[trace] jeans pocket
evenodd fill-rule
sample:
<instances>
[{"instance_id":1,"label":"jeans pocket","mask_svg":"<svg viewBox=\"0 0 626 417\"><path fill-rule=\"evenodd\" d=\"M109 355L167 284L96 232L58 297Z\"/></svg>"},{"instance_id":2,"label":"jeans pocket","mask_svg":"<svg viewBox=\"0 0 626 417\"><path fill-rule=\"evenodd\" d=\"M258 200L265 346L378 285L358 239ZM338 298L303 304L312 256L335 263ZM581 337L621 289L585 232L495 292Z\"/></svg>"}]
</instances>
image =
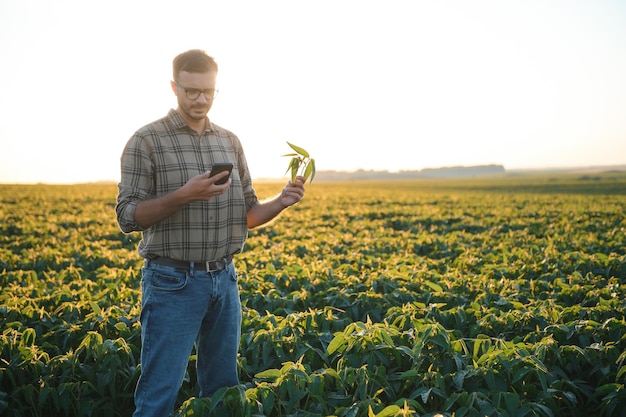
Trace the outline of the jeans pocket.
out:
<instances>
[{"instance_id":1,"label":"jeans pocket","mask_svg":"<svg viewBox=\"0 0 626 417\"><path fill-rule=\"evenodd\" d=\"M236 268L235 269L234 264L231 263L228 267L228 271L231 281L236 282L237 282L238 278L238 276Z\"/></svg>"},{"instance_id":2,"label":"jeans pocket","mask_svg":"<svg viewBox=\"0 0 626 417\"><path fill-rule=\"evenodd\" d=\"M154 272L150 277L150 284L153 288L157 290L168 291L177 291L182 289L186 286L187 282L187 274L174 275L170 275L160 272Z\"/></svg>"}]
</instances>

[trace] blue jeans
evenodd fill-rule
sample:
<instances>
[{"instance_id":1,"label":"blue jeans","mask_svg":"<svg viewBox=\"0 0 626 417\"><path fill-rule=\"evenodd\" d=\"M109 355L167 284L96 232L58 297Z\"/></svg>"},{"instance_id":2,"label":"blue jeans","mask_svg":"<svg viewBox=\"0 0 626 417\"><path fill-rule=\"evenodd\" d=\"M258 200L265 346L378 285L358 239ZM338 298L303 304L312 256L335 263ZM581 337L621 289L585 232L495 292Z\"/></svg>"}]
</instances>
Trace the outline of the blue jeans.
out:
<instances>
[{"instance_id":1,"label":"blue jeans","mask_svg":"<svg viewBox=\"0 0 626 417\"><path fill-rule=\"evenodd\" d=\"M192 350L195 343L197 356L197 379L201 397L211 396L220 387L238 385L237 362L242 316L236 270L232 262L223 270L216 272L207 272L192 269L188 271L147 262L142 269L141 334L142 339L141 354L141 374L135 392L135 417L166 417L173 411L176 399L181 386Z\"/></svg>"}]
</instances>

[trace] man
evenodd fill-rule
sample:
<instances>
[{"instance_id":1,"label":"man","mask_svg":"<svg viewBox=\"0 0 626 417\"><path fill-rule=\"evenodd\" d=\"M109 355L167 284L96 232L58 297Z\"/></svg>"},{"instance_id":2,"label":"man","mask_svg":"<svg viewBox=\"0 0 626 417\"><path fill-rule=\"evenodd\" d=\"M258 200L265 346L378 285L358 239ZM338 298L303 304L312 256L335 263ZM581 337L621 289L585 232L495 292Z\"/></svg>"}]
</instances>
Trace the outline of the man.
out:
<instances>
[{"instance_id":1,"label":"man","mask_svg":"<svg viewBox=\"0 0 626 417\"><path fill-rule=\"evenodd\" d=\"M174 58L172 88L179 105L162 118L140 129L129 139L121 158L121 179L116 209L118 224L123 232L142 231L142 238L137 251L145 259L141 284L142 290L141 313L142 337L141 358L142 372L135 391L135 416L167 416L172 412L194 344L197 352L197 378L201 396L210 396L220 387L238 385L237 356L240 338L241 310L236 270L232 262L233 256L242 250L249 229L271 221L286 208L301 201L304 195L304 179L300 176L295 183L288 183L277 197L264 203L260 203L252 186L251 177L240 141L235 135L211 122L207 116L215 97L218 67L215 61L202 50L189 50ZM229 162L233 164L232 174L223 185L218 185L219 180L229 176L225 171L210 178L210 171L215 163Z\"/></svg>"}]
</instances>

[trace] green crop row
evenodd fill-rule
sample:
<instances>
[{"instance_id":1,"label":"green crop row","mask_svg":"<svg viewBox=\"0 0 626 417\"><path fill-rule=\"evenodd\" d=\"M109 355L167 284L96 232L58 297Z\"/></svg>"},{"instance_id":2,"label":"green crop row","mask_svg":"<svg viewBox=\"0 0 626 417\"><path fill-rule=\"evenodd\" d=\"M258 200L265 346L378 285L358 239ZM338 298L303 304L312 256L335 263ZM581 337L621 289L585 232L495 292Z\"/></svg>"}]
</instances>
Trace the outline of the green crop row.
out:
<instances>
[{"instance_id":1,"label":"green crop row","mask_svg":"<svg viewBox=\"0 0 626 417\"><path fill-rule=\"evenodd\" d=\"M221 389L212 399L196 399L195 358L192 354L175 415L290 416L620 416L626 409L626 217L626 178L612 174L593 178L535 177L458 181L438 180L348 183L316 183L309 185L306 200L269 226L252 231L244 252L237 257L243 310L242 337L238 365L242 385ZM139 235L121 235L114 219L115 186L100 185L52 186L0 186L0 414L8 416L131 416L133 390L140 372L139 271L142 262L135 253ZM281 185L268 183L256 187L262 197L277 192Z\"/></svg>"}]
</instances>

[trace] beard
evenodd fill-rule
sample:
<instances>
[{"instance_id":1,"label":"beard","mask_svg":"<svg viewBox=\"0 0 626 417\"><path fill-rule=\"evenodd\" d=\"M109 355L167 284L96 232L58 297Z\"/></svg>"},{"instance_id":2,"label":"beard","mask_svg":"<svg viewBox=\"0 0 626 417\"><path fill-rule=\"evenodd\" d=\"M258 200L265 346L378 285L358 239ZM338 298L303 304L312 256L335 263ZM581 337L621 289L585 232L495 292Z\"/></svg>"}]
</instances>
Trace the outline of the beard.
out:
<instances>
[{"instance_id":1,"label":"beard","mask_svg":"<svg viewBox=\"0 0 626 417\"><path fill-rule=\"evenodd\" d=\"M206 116L211 106L203 105L192 105L190 106L180 107L183 111L190 119L195 120L203 120Z\"/></svg>"},{"instance_id":2,"label":"beard","mask_svg":"<svg viewBox=\"0 0 626 417\"><path fill-rule=\"evenodd\" d=\"M211 102L203 103L199 103L195 102L191 104L181 99L178 100L179 109L191 120L203 120L206 116L210 109L212 104Z\"/></svg>"}]
</instances>

